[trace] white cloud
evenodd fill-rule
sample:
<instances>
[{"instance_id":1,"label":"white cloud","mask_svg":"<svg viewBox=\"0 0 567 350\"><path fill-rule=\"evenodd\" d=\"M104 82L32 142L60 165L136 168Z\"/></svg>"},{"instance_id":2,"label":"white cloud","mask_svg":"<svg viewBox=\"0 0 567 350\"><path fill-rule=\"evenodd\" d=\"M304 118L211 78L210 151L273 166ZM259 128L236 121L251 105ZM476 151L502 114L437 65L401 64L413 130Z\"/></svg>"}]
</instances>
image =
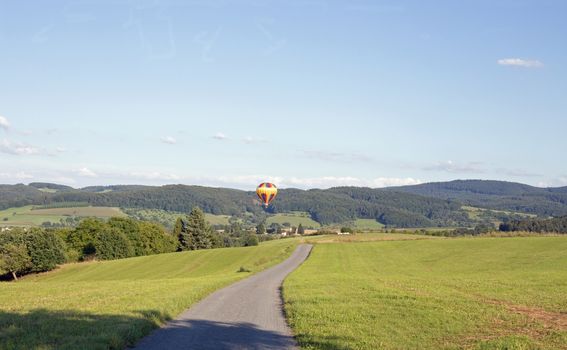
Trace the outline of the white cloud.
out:
<instances>
[{"instance_id":1,"label":"white cloud","mask_svg":"<svg viewBox=\"0 0 567 350\"><path fill-rule=\"evenodd\" d=\"M476 174L485 172L485 169L481 168L482 162L470 162L461 164L448 160L449 161L439 162L435 164L424 167L423 170L430 171L439 171L453 173L472 173Z\"/></svg>"},{"instance_id":2,"label":"white cloud","mask_svg":"<svg viewBox=\"0 0 567 350\"><path fill-rule=\"evenodd\" d=\"M504 59L500 59L496 62L500 65L507 66L512 66L528 68L539 68L544 66L544 65L541 61L537 60L528 60L517 58L506 58Z\"/></svg>"},{"instance_id":3,"label":"white cloud","mask_svg":"<svg viewBox=\"0 0 567 350\"><path fill-rule=\"evenodd\" d=\"M215 139L219 140L223 141L221 140L226 140L228 138L225 134L221 132L217 132L214 136L211 136Z\"/></svg>"},{"instance_id":4,"label":"white cloud","mask_svg":"<svg viewBox=\"0 0 567 350\"><path fill-rule=\"evenodd\" d=\"M159 180L168 181L175 180L179 180L182 178L179 176L174 174L170 174L158 172L153 171L155 172L132 172L128 174L129 177L137 179L146 180Z\"/></svg>"},{"instance_id":5,"label":"white cloud","mask_svg":"<svg viewBox=\"0 0 567 350\"><path fill-rule=\"evenodd\" d=\"M15 180L19 181L22 180L28 180L34 178L34 176L29 174L22 171L15 173L0 173L0 178L2 179Z\"/></svg>"},{"instance_id":6,"label":"white cloud","mask_svg":"<svg viewBox=\"0 0 567 350\"><path fill-rule=\"evenodd\" d=\"M399 186L418 185L424 183L421 180L412 178L385 178L381 177L383 178L378 178L374 179L369 187L374 187L378 188L395 186Z\"/></svg>"},{"instance_id":7,"label":"white cloud","mask_svg":"<svg viewBox=\"0 0 567 350\"><path fill-rule=\"evenodd\" d=\"M10 128L10 124L6 117L0 116L0 128L6 130L6 131Z\"/></svg>"},{"instance_id":8,"label":"white cloud","mask_svg":"<svg viewBox=\"0 0 567 350\"><path fill-rule=\"evenodd\" d=\"M305 157L324 161L331 162L347 163L358 162L369 162L374 161L372 157L363 154L353 153L344 153L328 151L314 150L303 150L302 152Z\"/></svg>"},{"instance_id":9,"label":"white cloud","mask_svg":"<svg viewBox=\"0 0 567 350\"><path fill-rule=\"evenodd\" d=\"M243 176L220 177L207 179L200 179L206 183L213 183L217 185L232 186L239 188L252 188L257 184L265 181L274 183L282 188L299 188L303 189L318 188L322 189L341 186L350 186L379 188L393 186L414 185L424 183L420 180L412 178L394 178L382 177L371 179L360 178L351 176L345 176L341 177L333 176L311 177L306 178L257 175L245 175Z\"/></svg>"},{"instance_id":10,"label":"white cloud","mask_svg":"<svg viewBox=\"0 0 567 350\"><path fill-rule=\"evenodd\" d=\"M56 152L61 153L63 153L67 151L68 150L64 147L57 147L56 150Z\"/></svg>"},{"instance_id":11,"label":"white cloud","mask_svg":"<svg viewBox=\"0 0 567 350\"><path fill-rule=\"evenodd\" d=\"M549 179L545 181L538 182L537 185L539 187L545 187L543 188L552 187L562 187L567 186L567 175L563 176L560 176L553 179Z\"/></svg>"},{"instance_id":12,"label":"white cloud","mask_svg":"<svg viewBox=\"0 0 567 350\"><path fill-rule=\"evenodd\" d=\"M161 137L161 142L164 143L173 145L177 143L177 140L173 137L171 136Z\"/></svg>"},{"instance_id":13,"label":"white cloud","mask_svg":"<svg viewBox=\"0 0 567 350\"><path fill-rule=\"evenodd\" d=\"M82 168L76 170L75 173L80 176L87 177L98 177L98 174L86 167L82 167Z\"/></svg>"},{"instance_id":14,"label":"white cloud","mask_svg":"<svg viewBox=\"0 0 567 350\"><path fill-rule=\"evenodd\" d=\"M250 136L246 136L242 141L247 144L251 144L262 143L269 142L265 139L261 138L255 138Z\"/></svg>"},{"instance_id":15,"label":"white cloud","mask_svg":"<svg viewBox=\"0 0 567 350\"><path fill-rule=\"evenodd\" d=\"M0 140L0 152L13 155L36 155L41 153L41 149L33 146L17 142L13 142L6 139Z\"/></svg>"}]
</instances>

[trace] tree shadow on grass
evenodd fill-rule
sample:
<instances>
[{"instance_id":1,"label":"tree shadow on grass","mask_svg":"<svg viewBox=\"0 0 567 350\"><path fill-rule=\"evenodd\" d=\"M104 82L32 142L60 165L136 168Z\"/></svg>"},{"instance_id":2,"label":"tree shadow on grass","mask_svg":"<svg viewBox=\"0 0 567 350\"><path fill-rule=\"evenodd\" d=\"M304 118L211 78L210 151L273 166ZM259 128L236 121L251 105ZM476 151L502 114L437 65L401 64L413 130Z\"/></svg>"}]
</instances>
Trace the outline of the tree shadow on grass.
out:
<instances>
[{"instance_id":1,"label":"tree shadow on grass","mask_svg":"<svg viewBox=\"0 0 567 350\"><path fill-rule=\"evenodd\" d=\"M38 349L47 350L86 349L120 349L137 344L135 349L213 349L218 350L231 349L289 349L296 345L294 338L288 335L261 329L250 323L226 323L203 320L171 320L165 327L155 331L140 341L138 341L171 317L156 310L137 311L139 316L102 315L76 311L58 311L42 309L37 309L26 313L4 312L0 310L0 350ZM346 348L335 345L338 339L324 338L305 342L311 347L318 349L341 350Z\"/></svg>"},{"instance_id":2,"label":"tree shadow on grass","mask_svg":"<svg viewBox=\"0 0 567 350\"><path fill-rule=\"evenodd\" d=\"M192 320L175 320L168 323L165 327L155 331L136 345L135 350L187 349L213 350L264 349L297 349L297 343L292 336L259 328L254 324L239 322L226 323L207 320ZM345 340L334 336L306 343L310 348L336 350L343 350L348 348L338 346L335 342Z\"/></svg>"},{"instance_id":3,"label":"tree shadow on grass","mask_svg":"<svg viewBox=\"0 0 567 350\"><path fill-rule=\"evenodd\" d=\"M60 311L37 309L26 313L0 312L0 349L121 349L132 344L155 328L162 322L168 319L168 316L157 311L150 311L140 312L140 316L103 315L74 311Z\"/></svg>"}]
</instances>

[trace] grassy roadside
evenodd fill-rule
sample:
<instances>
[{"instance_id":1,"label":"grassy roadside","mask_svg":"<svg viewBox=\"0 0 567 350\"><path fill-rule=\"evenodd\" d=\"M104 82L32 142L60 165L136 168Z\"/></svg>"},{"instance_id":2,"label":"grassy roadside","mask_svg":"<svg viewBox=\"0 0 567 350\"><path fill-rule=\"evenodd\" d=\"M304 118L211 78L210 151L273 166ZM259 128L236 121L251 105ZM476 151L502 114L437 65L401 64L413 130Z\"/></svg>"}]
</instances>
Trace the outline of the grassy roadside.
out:
<instances>
[{"instance_id":1,"label":"grassy roadside","mask_svg":"<svg viewBox=\"0 0 567 350\"><path fill-rule=\"evenodd\" d=\"M285 307L292 327L302 347L310 349L567 349L567 237L521 237L517 238L487 238L373 242L341 244L317 244L306 262L286 279L284 286Z\"/></svg>"},{"instance_id":2,"label":"grassy roadside","mask_svg":"<svg viewBox=\"0 0 567 350\"><path fill-rule=\"evenodd\" d=\"M263 243L256 247L230 248L166 254L111 261L67 265L53 272L28 277L17 283L0 283L0 349L120 349L132 344L151 330L179 313L213 291L251 274L237 272L242 265L254 273L276 264L289 256L297 244L297 240L287 239Z\"/></svg>"}]
</instances>

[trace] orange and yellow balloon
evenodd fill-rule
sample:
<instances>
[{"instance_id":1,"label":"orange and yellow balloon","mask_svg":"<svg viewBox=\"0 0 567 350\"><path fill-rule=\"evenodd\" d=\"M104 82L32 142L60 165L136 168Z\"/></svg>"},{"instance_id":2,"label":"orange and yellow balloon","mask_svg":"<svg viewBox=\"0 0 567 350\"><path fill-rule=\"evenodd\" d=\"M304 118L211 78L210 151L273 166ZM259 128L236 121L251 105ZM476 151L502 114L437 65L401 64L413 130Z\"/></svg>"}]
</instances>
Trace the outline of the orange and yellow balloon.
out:
<instances>
[{"instance_id":1,"label":"orange and yellow balloon","mask_svg":"<svg viewBox=\"0 0 567 350\"><path fill-rule=\"evenodd\" d=\"M272 201L274 200L277 195L278 190L276 186L275 185L271 183L265 182L266 183L262 183L256 188L256 193L263 205L267 208Z\"/></svg>"}]
</instances>

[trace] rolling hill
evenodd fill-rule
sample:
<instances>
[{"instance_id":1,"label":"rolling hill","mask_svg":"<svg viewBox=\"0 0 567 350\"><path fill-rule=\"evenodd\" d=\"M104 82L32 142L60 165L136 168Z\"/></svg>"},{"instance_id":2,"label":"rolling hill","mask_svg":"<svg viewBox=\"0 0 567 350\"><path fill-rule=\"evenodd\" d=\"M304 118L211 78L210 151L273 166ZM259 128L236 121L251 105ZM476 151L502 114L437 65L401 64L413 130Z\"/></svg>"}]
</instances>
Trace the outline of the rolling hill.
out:
<instances>
[{"instance_id":1,"label":"rolling hill","mask_svg":"<svg viewBox=\"0 0 567 350\"><path fill-rule=\"evenodd\" d=\"M387 188L388 191L403 192L441 199L455 201L471 206L502 210L506 210L534 214L541 216L560 216L567 215L567 187L551 188L540 188L517 183L499 181L477 180L457 180L449 182L428 183L419 185Z\"/></svg>"},{"instance_id":2,"label":"rolling hill","mask_svg":"<svg viewBox=\"0 0 567 350\"><path fill-rule=\"evenodd\" d=\"M481 220L473 216L463 206L476 207L502 211L536 214L544 217L567 215L567 188L539 188L517 183L497 181L457 180L457 181L378 189L354 187L340 187L323 190L282 189L277 200L268 210L268 214L295 212L307 212L312 219L323 225L350 222L360 219L371 219L392 227L474 226ZM0 210L27 205L49 205L59 203L78 202L96 206L154 209L179 212L189 212L193 206L200 206L207 214L241 216L248 215L259 221L264 219L266 214L257 201L254 192L231 189L181 185L149 186L93 186L81 189L46 183L33 183L29 185L0 185ZM508 214L500 212L496 215L500 219Z\"/></svg>"}]
</instances>

